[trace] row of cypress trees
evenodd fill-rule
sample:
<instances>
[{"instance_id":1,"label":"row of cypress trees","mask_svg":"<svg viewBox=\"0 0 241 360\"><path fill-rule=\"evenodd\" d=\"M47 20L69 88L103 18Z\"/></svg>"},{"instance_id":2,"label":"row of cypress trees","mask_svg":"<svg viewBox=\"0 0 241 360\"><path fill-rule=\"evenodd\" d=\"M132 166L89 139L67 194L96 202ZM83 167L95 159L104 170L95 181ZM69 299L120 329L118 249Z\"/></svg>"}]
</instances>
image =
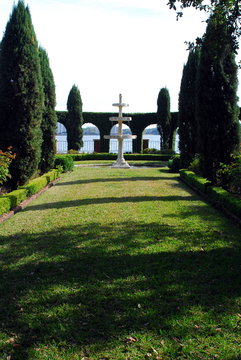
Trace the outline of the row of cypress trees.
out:
<instances>
[{"instance_id":1,"label":"row of cypress trees","mask_svg":"<svg viewBox=\"0 0 241 360\"><path fill-rule=\"evenodd\" d=\"M46 50L39 46L33 26L29 9L25 4L23 0L19 0L17 5L15 5L6 27L0 47L0 149L5 150L11 147L16 156L10 167L11 180L10 185L14 188L25 183L38 170L42 173L46 172L54 166L54 157L56 150L56 143L55 138L57 119L55 110L56 99L54 79ZM68 128L68 149L79 150L82 145L82 127L83 122L82 109L82 101L78 87L74 84L70 91L67 103L68 115L66 120Z\"/></svg>"},{"instance_id":2,"label":"row of cypress trees","mask_svg":"<svg viewBox=\"0 0 241 360\"><path fill-rule=\"evenodd\" d=\"M184 66L179 97L179 133L180 141L179 145L181 157L181 166L185 168L189 166L195 156L199 158L200 173L205 177L212 181L216 182L216 175L221 163L228 164L231 162L231 155L238 151L240 142L239 135L239 113L237 93L238 80L237 79L237 66L235 60L234 44L224 13L216 12L210 18L208 22L206 32L203 38L200 46L190 50L187 62Z\"/></svg>"},{"instance_id":3,"label":"row of cypress trees","mask_svg":"<svg viewBox=\"0 0 241 360\"><path fill-rule=\"evenodd\" d=\"M11 183L12 187L23 184L40 168L42 172L49 170L53 165L55 149L55 134L57 118L54 110L56 101L55 98L55 86L52 72L50 68L48 56L46 52L43 48L39 48L31 18L29 8L25 6L24 1L19 0L18 4L13 7L13 11L7 24L0 48L0 148L4 150L11 146L16 154L16 160L10 165Z\"/></svg>"}]
</instances>

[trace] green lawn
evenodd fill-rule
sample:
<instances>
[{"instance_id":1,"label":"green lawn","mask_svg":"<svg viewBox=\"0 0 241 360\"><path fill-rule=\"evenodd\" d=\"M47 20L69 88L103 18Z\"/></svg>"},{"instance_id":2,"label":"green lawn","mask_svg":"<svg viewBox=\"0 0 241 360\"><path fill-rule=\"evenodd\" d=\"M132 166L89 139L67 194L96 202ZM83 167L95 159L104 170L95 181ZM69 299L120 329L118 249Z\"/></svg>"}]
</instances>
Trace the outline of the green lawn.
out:
<instances>
[{"instance_id":1,"label":"green lawn","mask_svg":"<svg viewBox=\"0 0 241 360\"><path fill-rule=\"evenodd\" d=\"M166 168L135 168L126 170L105 168L77 168L71 173L63 175L58 183L40 196L21 212L0 225L0 263L1 267L0 296L0 360L131 360L204 359L241 360L241 231L235 224L202 200L177 179L177 174L170 174Z\"/></svg>"}]
</instances>

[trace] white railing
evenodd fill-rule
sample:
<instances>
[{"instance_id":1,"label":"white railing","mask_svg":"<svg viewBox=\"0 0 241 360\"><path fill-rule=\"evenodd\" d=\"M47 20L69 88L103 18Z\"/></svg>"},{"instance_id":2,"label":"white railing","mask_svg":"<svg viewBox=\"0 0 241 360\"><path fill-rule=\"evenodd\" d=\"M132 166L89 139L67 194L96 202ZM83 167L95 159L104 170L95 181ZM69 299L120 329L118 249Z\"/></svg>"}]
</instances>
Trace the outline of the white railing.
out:
<instances>
[{"instance_id":1,"label":"white railing","mask_svg":"<svg viewBox=\"0 0 241 360\"><path fill-rule=\"evenodd\" d=\"M93 153L94 151L94 140L90 140L86 141L86 140L83 142L84 146L80 149L79 153ZM67 141L64 141L61 140L57 141L57 153L67 153ZM123 148L125 153L132 153L133 151L133 144L132 140L127 140L126 138L123 143ZM109 152L112 153L118 153L118 141L116 140L110 140ZM160 141L153 141L149 140L149 144L148 147L160 150Z\"/></svg>"},{"instance_id":2,"label":"white railing","mask_svg":"<svg viewBox=\"0 0 241 360\"><path fill-rule=\"evenodd\" d=\"M91 141L84 141L84 146L81 148L79 152L82 153L93 153L94 151L94 142L93 140ZM68 150L67 141L58 141L57 144L57 153L67 153Z\"/></svg>"},{"instance_id":3,"label":"white railing","mask_svg":"<svg viewBox=\"0 0 241 360\"><path fill-rule=\"evenodd\" d=\"M133 152L132 141L133 140L129 140L125 139L123 142L123 152L126 153L131 153ZM109 151L111 153L118 153L118 141L116 140L110 140Z\"/></svg>"},{"instance_id":4,"label":"white railing","mask_svg":"<svg viewBox=\"0 0 241 360\"><path fill-rule=\"evenodd\" d=\"M160 141L153 141L149 140L148 147L150 149L155 149L160 150Z\"/></svg>"}]
</instances>

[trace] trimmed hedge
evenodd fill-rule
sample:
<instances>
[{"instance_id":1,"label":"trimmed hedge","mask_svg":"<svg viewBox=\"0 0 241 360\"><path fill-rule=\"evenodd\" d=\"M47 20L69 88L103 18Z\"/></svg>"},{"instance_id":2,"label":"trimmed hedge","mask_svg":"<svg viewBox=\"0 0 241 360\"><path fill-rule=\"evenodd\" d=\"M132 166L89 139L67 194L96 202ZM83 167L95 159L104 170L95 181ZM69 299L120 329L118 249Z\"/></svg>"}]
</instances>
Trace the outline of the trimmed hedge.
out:
<instances>
[{"instance_id":1,"label":"trimmed hedge","mask_svg":"<svg viewBox=\"0 0 241 360\"><path fill-rule=\"evenodd\" d=\"M38 192L50 183L50 182L55 180L59 175L59 171L58 169L54 169L43 175L42 176L32 180L27 184L18 188L22 189L26 189L27 191L27 197L29 197L37 193Z\"/></svg>"},{"instance_id":2,"label":"trimmed hedge","mask_svg":"<svg viewBox=\"0 0 241 360\"><path fill-rule=\"evenodd\" d=\"M213 187L208 188L207 190L208 195L214 200L219 203L222 208L226 209L241 219L241 199L238 198L233 195L224 189L219 187L211 186Z\"/></svg>"},{"instance_id":3,"label":"trimmed hedge","mask_svg":"<svg viewBox=\"0 0 241 360\"><path fill-rule=\"evenodd\" d=\"M176 173L174 172L177 172L178 173L180 169L180 155L178 154L174 155L168 160L168 166L170 170L170 172Z\"/></svg>"},{"instance_id":4,"label":"trimmed hedge","mask_svg":"<svg viewBox=\"0 0 241 360\"><path fill-rule=\"evenodd\" d=\"M10 211L11 207L11 201L9 197L3 195L1 196L0 197L0 215L1 215Z\"/></svg>"},{"instance_id":5,"label":"trimmed hedge","mask_svg":"<svg viewBox=\"0 0 241 360\"><path fill-rule=\"evenodd\" d=\"M6 213L18 205L29 197L37 193L51 182L58 178L61 172L60 169L54 169L38 178L32 180L27 184L18 188L18 189L11 192L7 194L0 196L0 216L5 213Z\"/></svg>"},{"instance_id":6,"label":"trimmed hedge","mask_svg":"<svg viewBox=\"0 0 241 360\"><path fill-rule=\"evenodd\" d=\"M27 184L21 187L21 189L26 189L27 193L27 197L29 197L37 193L38 192L48 184L47 179L47 178L42 176L42 177L37 178L31 181Z\"/></svg>"},{"instance_id":7,"label":"trimmed hedge","mask_svg":"<svg viewBox=\"0 0 241 360\"><path fill-rule=\"evenodd\" d=\"M98 160L116 160L117 156L117 154L109 153L94 153L90 154L69 154L67 155L68 157L72 157L73 161L77 161ZM124 154L125 159L128 160L145 160L152 161L150 160L157 161L168 161L172 155L173 154ZM66 155L56 155L56 159L64 158ZM58 163L59 164L63 166L64 165L60 163L58 159Z\"/></svg>"},{"instance_id":8,"label":"trimmed hedge","mask_svg":"<svg viewBox=\"0 0 241 360\"><path fill-rule=\"evenodd\" d=\"M72 171L74 166L74 158L75 154L69 154L67 155L55 155L54 167L56 168L60 166L63 168L63 172ZM78 157L78 154L77 155Z\"/></svg>"},{"instance_id":9,"label":"trimmed hedge","mask_svg":"<svg viewBox=\"0 0 241 360\"><path fill-rule=\"evenodd\" d=\"M27 190L25 189L17 189L3 196L10 199L10 207L11 209L17 206L18 205L27 198Z\"/></svg>"},{"instance_id":10,"label":"trimmed hedge","mask_svg":"<svg viewBox=\"0 0 241 360\"><path fill-rule=\"evenodd\" d=\"M212 186L212 183L208 180L188 170L182 169L180 171L180 176L183 181L191 185L195 189L201 192L202 194L207 196L210 201L226 212L230 214L234 217L241 223L241 200L230 193L224 189L220 187Z\"/></svg>"},{"instance_id":11,"label":"trimmed hedge","mask_svg":"<svg viewBox=\"0 0 241 360\"><path fill-rule=\"evenodd\" d=\"M192 185L197 189L205 193L206 193L206 191L207 187L211 186L212 183L208 180L198 175L191 171L183 169L181 169L180 172L181 179L182 178Z\"/></svg>"}]
</instances>

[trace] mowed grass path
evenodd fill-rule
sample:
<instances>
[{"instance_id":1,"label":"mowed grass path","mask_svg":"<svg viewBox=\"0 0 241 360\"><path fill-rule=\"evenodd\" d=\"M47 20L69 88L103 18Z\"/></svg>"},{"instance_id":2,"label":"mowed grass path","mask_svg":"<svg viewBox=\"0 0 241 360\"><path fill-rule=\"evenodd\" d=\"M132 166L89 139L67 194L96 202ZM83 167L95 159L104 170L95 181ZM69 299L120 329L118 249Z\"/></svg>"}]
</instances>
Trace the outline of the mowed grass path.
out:
<instances>
[{"instance_id":1,"label":"mowed grass path","mask_svg":"<svg viewBox=\"0 0 241 360\"><path fill-rule=\"evenodd\" d=\"M72 173L64 174L58 183L35 200L24 210L0 225L0 263L1 267L0 288L0 359L13 360L73 360L182 359L206 359L241 360L241 231L235 224L201 199L177 179L177 175L169 173L167 169L131 169L125 170L105 168L76 168Z\"/></svg>"}]
</instances>

